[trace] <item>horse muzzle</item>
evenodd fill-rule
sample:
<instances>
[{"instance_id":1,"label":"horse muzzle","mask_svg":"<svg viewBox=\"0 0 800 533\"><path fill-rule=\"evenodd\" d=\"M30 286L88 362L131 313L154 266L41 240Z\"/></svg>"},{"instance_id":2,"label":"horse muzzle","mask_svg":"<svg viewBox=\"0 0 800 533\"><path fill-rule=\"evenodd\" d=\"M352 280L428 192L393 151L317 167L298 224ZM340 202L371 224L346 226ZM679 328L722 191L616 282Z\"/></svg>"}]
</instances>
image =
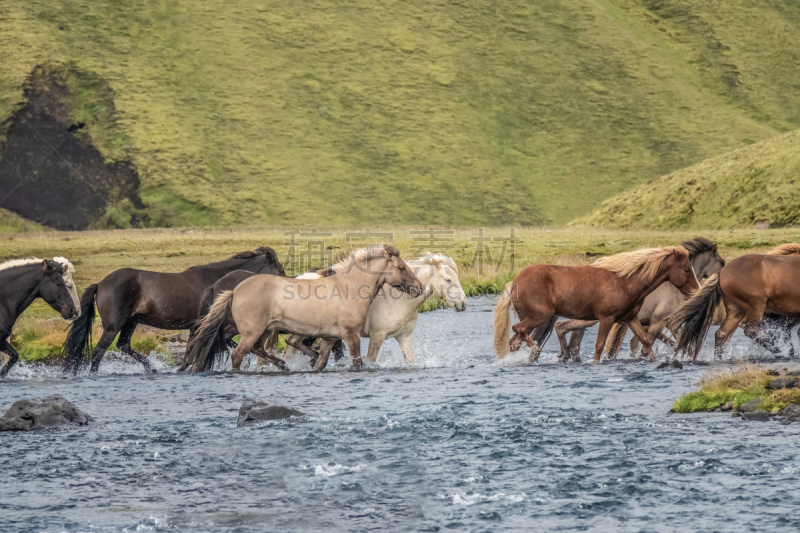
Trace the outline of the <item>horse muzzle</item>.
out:
<instances>
[{"instance_id":1,"label":"horse muzzle","mask_svg":"<svg viewBox=\"0 0 800 533\"><path fill-rule=\"evenodd\" d=\"M463 301L458 301L453 304L453 309L457 312L461 312L465 311L467 307L467 303L466 300L461 300Z\"/></svg>"}]
</instances>

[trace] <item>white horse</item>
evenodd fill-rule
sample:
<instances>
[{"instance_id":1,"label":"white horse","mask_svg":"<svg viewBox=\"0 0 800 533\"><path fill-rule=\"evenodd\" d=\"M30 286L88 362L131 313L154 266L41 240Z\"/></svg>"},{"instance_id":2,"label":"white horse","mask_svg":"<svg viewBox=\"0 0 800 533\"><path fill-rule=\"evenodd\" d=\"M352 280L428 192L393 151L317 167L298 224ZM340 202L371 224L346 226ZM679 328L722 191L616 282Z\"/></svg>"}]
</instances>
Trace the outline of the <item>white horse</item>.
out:
<instances>
[{"instance_id":1,"label":"white horse","mask_svg":"<svg viewBox=\"0 0 800 533\"><path fill-rule=\"evenodd\" d=\"M409 364L413 364L415 360L413 349L412 335L417 323L419 309L433 293L457 312L466 310L466 295L460 285L457 267L450 257L439 254L427 253L421 258L407 263L426 289L422 295L413 297L389 285L384 285L378 292L370 306L361 336L370 339L367 356L371 362L375 362L383 342L388 338L395 338L399 344L405 359ZM302 338L298 336L290 336L286 338L287 344L307 353L304 349L312 351L301 344ZM313 279L319 276L314 271L298 276L302 279Z\"/></svg>"}]
</instances>

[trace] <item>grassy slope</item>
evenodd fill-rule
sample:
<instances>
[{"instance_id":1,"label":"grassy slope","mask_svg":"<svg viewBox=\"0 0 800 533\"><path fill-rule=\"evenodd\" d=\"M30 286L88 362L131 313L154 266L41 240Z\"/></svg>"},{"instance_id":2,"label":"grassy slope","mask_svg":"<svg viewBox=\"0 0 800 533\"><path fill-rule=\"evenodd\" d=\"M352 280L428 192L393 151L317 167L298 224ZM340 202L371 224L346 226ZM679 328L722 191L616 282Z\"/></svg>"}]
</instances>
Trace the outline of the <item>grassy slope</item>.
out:
<instances>
[{"instance_id":1,"label":"grassy slope","mask_svg":"<svg viewBox=\"0 0 800 533\"><path fill-rule=\"evenodd\" d=\"M156 225L209 225L242 223L315 224L484 224L566 222L596 206L598 200L673 170L800 126L800 102L795 98L800 81L794 50L800 49L800 6L795 2L582 0L531 2L515 0L496 6L482 2L414 2L202 1L152 0L124 5L112 0L8 0L0 4L0 123L20 105L22 83L34 66L43 62L72 62L76 117L89 125L87 133L109 159L131 156L140 170L150 222ZM80 80L93 73L110 82L118 115L111 125Z\"/></svg>"},{"instance_id":2,"label":"grassy slope","mask_svg":"<svg viewBox=\"0 0 800 533\"><path fill-rule=\"evenodd\" d=\"M797 225L800 220L800 187L795 182L800 179L800 129L732 152L675 172L606 201L598 209L578 220L575 224L631 228L667 229L672 228L711 228L752 227L755 222L766 221L772 226Z\"/></svg>"}]
</instances>

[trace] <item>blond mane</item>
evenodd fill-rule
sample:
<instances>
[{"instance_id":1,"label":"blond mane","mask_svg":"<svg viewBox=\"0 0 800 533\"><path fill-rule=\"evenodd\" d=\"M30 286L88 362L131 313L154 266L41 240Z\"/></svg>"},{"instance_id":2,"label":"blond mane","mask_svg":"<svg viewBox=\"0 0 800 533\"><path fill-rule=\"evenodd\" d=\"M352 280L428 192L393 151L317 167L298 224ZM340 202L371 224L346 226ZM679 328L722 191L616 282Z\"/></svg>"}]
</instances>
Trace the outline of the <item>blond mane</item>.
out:
<instances>
[{"instance_id":1,"label":"blond mane","mask_svg":"<svg viewBox=\"0 0 800 533\"><path fill-rule=\"evenodd\" d=\"M608 270L616 273L620 277L629 277L639 272L647 283L654 279L665 259L677 252L688 259L688 251L682 246L669 246L667 247L643 249L621 253L599 259L593 262L591 266Z\"/></svg>"},{"instance_id":2,"label":"blond mane","mask_svg":"<svg viewBox=\"0 0 800 533\"><path fill-rule=\"evenodd\" d=\"M44 260L34 257L21 259L14 259L6 261L0 264L0 270L4 270L8 269L33 264L40 263ZM62 265L64 271L63 276L65 280L72 281L72 276L75 272L75 268L70 261L63 257L55 257L51 260Z\"/></svg>"},{"instance_id":3,"label":"blond mane","mask_svg":"<svg viewBox=\"0 0 800 533\"><path fill-rule=\"evenodd\" d=\"M425 265L438 266L440 265L449 267L458 275L458 268L454 261L449 256L428 252L426 252L423 256L415 260L409 261L409 265Z\"/></svg>"},{"instance_id":4,"label":"blond mane","mask_svg":"<svg viewBox=\"0 0 800 533\"><path fill-rule=\"evenodd\" d=\"M767 252L766 255L800 255L800 244L794 243L788 243L786 244L780 245Z\"/></svg>"},{"instance_id":5,"label":"blond mane","mask_svg":"<svg viewBox=\"0 0 800 533\"><path fill-rule=\"evenodd\" d=\"M352 264L365 263L373 258L382 257L399 256L399 251L396 247L386 244L373 246L356 250L349 253L345 252L339 255L333 264L329 266L297 276L297 279L315 279L333 276L338 273L347 271Z\"/></svg>"}]
</instances>

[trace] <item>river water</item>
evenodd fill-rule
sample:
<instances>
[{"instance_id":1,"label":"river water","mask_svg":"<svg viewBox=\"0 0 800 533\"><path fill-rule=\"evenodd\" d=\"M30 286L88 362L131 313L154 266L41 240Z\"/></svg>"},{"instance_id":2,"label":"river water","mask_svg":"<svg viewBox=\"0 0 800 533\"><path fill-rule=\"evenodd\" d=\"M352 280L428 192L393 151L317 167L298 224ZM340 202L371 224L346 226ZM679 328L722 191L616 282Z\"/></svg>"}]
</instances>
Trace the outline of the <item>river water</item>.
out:
<instances>
[{"instance_id":1,"label":"river water","mask_svg":"<svg viewBox=\"0 0 800 533\"><path fill-rule=\"evenodd\" d=\"M161 530L212 531L506 531L541 530L674 531L797 531L800 526L800 496L797 492L800 426L741 421L724 414L668 415L673 400L692 387L708 367L688 365L682 370L656 371L650 363L619 361L601 365L553 364L558 346L551 338L539 365L524 366L525 354L513 355L499 363L491 351L492 299L476 298L464 314L445 310L422 314L415 339L417 366L408 369L393 340L382 352L378 364L358 373L346 370L346 361L328 373L216 373L198 376L179 375L167 369L145 377L137 366L123 361L104 363L99 377L61 378L54 369L19 366L0 386L0 410L18 399L60 393L96 419L91 426L43 432L0 434L0 531L138 531ZM309 414L303 417L237 430L237 412L243 397L268 397ZM737 333L732 357L757 357L760 353ZM591 356L593 332L584 341L584 361Z\"/></svg>"}]
</instances>

